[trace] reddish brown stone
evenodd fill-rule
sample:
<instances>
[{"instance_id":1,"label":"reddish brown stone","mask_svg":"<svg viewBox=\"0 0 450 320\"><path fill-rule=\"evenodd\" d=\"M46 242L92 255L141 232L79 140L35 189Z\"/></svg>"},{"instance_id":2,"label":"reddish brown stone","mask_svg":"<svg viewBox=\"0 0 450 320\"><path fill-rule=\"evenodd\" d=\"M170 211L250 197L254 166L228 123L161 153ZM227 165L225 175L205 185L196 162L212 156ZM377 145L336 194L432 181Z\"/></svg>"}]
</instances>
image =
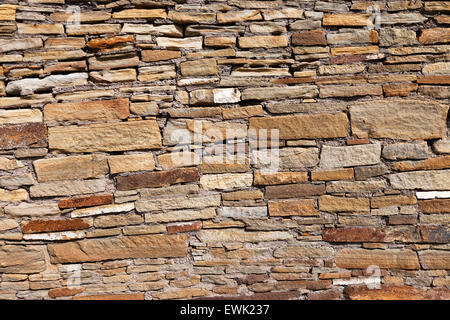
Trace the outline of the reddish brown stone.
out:
<instances>
[{"instance_id":1,"label":"reddish brown stone","mask_svg":"<svg viewBox=\"0 0 450 320\"><path fill-rule=\"evenodd\" d=\"M436 199L432 200L426 200L418 201L419 206L420 210L424 213L432 214L433 213L450 213L450 199Z\"/></svg>"},{"instance_id":2,"label":"reddish brown stone","mask_svg":"<svg viewBox=\"0 0 450 320\"><path fill-rule=\"evenodd\" d=\"M450 76L446 75L432 75L428 76L420 75L417 80L418 83L421 84L432 84L449 85L450 83Z\"/></svg>"},{"instance_id":3,"label":"reddish brown stone","mask_svg":"<svg viewBox=\"0 0 450 320\"><path fill-rule=\"evenodd\" d=\"M295 280L291 281L279 281L276 285L277 289L288 290L308 289L311 290L322 290L330 288L332 285L332 281L330 280Z\"/></svg>"},{"instance_id":4,"label":"reddish brown stone","mask_svg":"<svg viewBox=\"0 0 450 320\"><path fill-rule=\"evenodd\" d=\"M441 243L446 244L450 242L450 230L448 227L440 226L421 226L420 229L421 237L422 242L429 243Z\"/></svg>"},{"instance_id":5,"label":"reddish brown stone","mask_svg":"<svg viewBox=\"0 0 450 320\"><path fill-rule=\"evenodd\" d=\"M268 199L283 199L300 197L309 196L323 195L326 191L325 184L318 185L310 184L289 184L291 185L286 185L270 186L266 187L265 198Z\"/></svg>"},{"instance_id":6,"label":"reddish brown stone","mask_svg":"<svg viewBox=\"0 0 450 320\"><path fill-rule=\"evenodd\" d=\"M198 222L188 223L179 224L175 225L168 225L167 228L167 232L170 234L184 232L196 231L201 229L202 228L202 224L199 220Z\"/></svg>"},{"instance_id":7,"label":"reddish brown stone","mask_svg":"<svg viewBox=\"0 0 450 320\"><path fill-rule=\"evenodd\" d=\"M45 125L41 123L28 123L26 124L12 125L4 126L0 127L0 150L10 149L29 146L36 147L47 147L47 129Z\"/></svg>"},{"instance_id":8,"label":"reddish brown stone","mask_svg":"<svg viewBox=\"0 0 450 320\"><path fill-rule=\"evenodd\" d=\"M112 294L96 295L92 295L75 297L74 296L73 300L144 300L144 294L137 293L135 294Z\"/></svg>"},{"instance_id":9,"label":"reddish brown stone","mask_svg":"<svg viewBox=\"0 0 450 320\"><path fill-rule=\"evenodd\" d=\"M358 145L369 144L370 142L370 140L366 138L361 139L353 138L352 139L348 139L346 142L346 144L350 146L351 145Z\"/></svg>"},{"instance_id":10,"label":"reddish brown stone","mask_svg":"<svg viewBox=\"0 0 450 320\"><path fill-rule=\"evenodd\" d=\"M446 288L432 289L421 290L410 286L402 285L382 285L381 289L370 289L365 285L353 285L345 287L344 291L344 295L352 300L450 300L450 290Z\"/></svg>"},{"instance_id":11,"label":"reddish brown stone","mask_svg":"<svg viewBox=\"0 0 450 320\"><path fill-rule=\"evenodd\" d=\"M313 45L327 45L327 42L325 37L325 33L321 30L313 30L309 31L305 31L294 33L292 36L292 44L297 45L304 45L308 46Z\"/></svg>"},{"instance_id":12,"label":"reddish brown stone","mask_svg":"<svg viewBox=\"0 0 450 320\"><path fill-rule=\"evenodd\" d=\"M417 91L418 87L418 85L414 83L403 83L399 84L388 84L383 86L383 90L385 94L386 97L398 96L405 97L403 96L407 96L412 92L413 92Z\"/></svg>"},{"instance_id":13,"label":"reddish brown stone","mask_svg":"<svg viewBox=\"0 0 450 320\"><path fill-rule=\"evenodd\" d=\"M330 289L330 290L314 292L311 292L307 294L307 300L339 300L340 298L341 293L340 292L338 289Z\"/></svg>"},{"instance_id":14,"label":"reddish brown stone","mask_svg":"<svg viewBox=\"0 0 450 320\"><path fill-rule=\"evenodd\" d=\"M324 241L331 242L383 242L385 237L385 233L383 229L376 228L360 227L362 228L354 227L350 227L346 228L329 228L323 229L322 234Z\"/></svg>"},{"instance_id":15,"label":"reddish brown stone","mask_svg":"<svg viewBox=\"0 0 450 320\"><path fill-rule=\"evenodd\" d=\"M95 206L105 205L113 203L113 194L105 194L103 195L97 195L85 197L73 198L64 199L60 200L58 204L60 209L79 208Z\"/></svg>"},{"instance_id":16,"label":"reddish brown stone","mask_svg":"<svg viewBox=\"0 0 450 320\"><path fill-rule=\"evenodd\" d=\"M128 36L106 37L102 38L98 38L90 40L87 44L88 48L94 50L103 50L116 46L117 44L121 44L130 43L134 42L134 36L130 35Z\"/></svg>"},{"instance_id":17,"label":"reddish brown stone","mask_svg":"<svg viewBox=\"0 0 450 320\"><path fill-rule=\"evenodd\" d=\"M71 288L65 287L63 288L58 288L50 289L48 292L48 296L51 298L64 297L73 296L79 293L85 292L84 291L85 289L80 287L78 288Z\"/></svg>"},{"instance_id":18,"label":"reddish brown stone","mask_svg":"<svg viewBox=\"0 0 450 320\"><path fill-rule=\"evenodd\" d=\"M252 274L254 275L250 275L243 278L237 278L235 279L238 284L241 285L243 284L250 285L260 282L262 282L269 278L270 277L266 274Z\"/></svg>"},{"instance_id":19,"label":"reddish brown stone","mask_svg":"<svg viewBox=\"0 0 450 320\"><path fill-rule=\"evenodd\" d=\"M199 178L199 173L197 168L181 168L167 171L155 172L138 174L120 177L116 177L117 189L121 191L128 190L132 190L142 188L150 188L155 187L168 186L174 184L186 182L196 182Z\"/></svg>"},{"instance_id":20,"label":"reddish brown stone","mask_svg":"<svg viewBox=\"0 0 450 320\"><path fill-rule=\"evenodd\" d=\"M450 42L450 28L432 28L430 29L426 29L422 30L422 32L418 40L422 44L431 44L442 43L446 43Z\"/></svg>"},{"instance_id":21,"label":"reddish brown stone","mask_svg":"<svg viewBox=\"0 0 450 320\"><path fill-rule=\"evenodd\" d=\"M38 220L26 221L22 226L22 232L26 234L31 233L47 232L64 231L85 229L91 226L80 218L75 219L55 220Z\"/></svg>"}]
</instances>

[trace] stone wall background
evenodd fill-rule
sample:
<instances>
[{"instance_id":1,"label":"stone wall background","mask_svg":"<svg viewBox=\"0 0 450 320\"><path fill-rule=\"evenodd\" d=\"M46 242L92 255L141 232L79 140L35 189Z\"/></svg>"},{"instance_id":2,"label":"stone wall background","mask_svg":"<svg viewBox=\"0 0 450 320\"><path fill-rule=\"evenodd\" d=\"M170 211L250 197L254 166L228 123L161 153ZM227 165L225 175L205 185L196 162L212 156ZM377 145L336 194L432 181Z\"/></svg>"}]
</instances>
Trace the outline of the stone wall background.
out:
<instances>
[{"instance_id":1,"label":"stone wall background","mask_svg":"<svg viewBox=\"0 0 450 320\"><path fill-rule=\"evenodd\" d=\"M223 297L286 299L353 299L386 298L449 299L450 142L448 138L449 60L449 1L370 1L108 0L88 1L54 0L2 1L0 7L0 299L161 299ZM200 164L190 158L182 164L173 161L172 154L178 150L173 133L181 129L187 139L197 135L195 120L201 122L204 132L234 133L229 143L250 150L256 141L247 129L279 129L280 172L268 175L261 172L264 165L257 152L240 163L216 163L217 156L204 140L205 156ZM366 24L378 11L380 17L372 30ZM371 288L379 278L382 286ZM186 143L191 152L198 146Z\"/></svg>"}]
</instances>

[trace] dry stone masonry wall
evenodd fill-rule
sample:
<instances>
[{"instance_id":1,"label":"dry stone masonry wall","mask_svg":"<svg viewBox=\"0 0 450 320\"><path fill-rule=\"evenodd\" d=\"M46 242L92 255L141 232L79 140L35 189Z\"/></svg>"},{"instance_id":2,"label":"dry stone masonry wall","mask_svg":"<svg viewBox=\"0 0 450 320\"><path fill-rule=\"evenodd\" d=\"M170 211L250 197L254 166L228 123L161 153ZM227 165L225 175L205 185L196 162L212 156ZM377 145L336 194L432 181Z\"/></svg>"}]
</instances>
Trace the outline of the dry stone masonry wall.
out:
<instances>
[{"instance_id":1,"label":"dry stone masonry wall","mask_svg":"<svg viewBox=\"0 0 450 320\"><path fill-rule=\"evenodd\" d=\"M298 299L450 299L450 142L449 135L450 61L450 1L162 0L1 0L0 13L0 299L168 299L189 298ZM277 151L277 170L268 172L268 151Z\"/></svg>"}]
</instances>

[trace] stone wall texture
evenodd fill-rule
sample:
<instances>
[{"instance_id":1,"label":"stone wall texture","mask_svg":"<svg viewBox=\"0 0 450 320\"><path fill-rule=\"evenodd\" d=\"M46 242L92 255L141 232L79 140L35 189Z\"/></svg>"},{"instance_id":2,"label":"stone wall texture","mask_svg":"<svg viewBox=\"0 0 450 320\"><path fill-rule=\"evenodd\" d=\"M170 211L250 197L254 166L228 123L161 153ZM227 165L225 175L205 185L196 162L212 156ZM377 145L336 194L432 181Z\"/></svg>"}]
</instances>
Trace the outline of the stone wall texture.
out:
<instances>
[{"instance_id":1,"label":"stone wall texture","mask_svg":"<svg viewBox=\"0 0 450 320\"><path fill-rule=\"evenodd\" d=\"M450 299L450 140L449 136L450 60L450 1L179 0L1 0L0 5L0 299L210 299ZM279 146L278 171L267 173L264 150L254 146L263 140L271 151ZM230 161L222 155L233 155L240 147L245 157Z\"/></svg>"}]
</instances>

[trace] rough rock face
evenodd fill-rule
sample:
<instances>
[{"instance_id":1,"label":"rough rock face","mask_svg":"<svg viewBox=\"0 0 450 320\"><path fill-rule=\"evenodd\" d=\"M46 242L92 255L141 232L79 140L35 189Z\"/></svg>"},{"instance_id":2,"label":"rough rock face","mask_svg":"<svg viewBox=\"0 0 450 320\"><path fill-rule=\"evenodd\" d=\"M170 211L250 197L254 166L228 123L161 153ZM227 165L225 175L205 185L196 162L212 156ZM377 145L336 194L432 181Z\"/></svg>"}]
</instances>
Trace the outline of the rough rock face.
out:
<instances>
[{"instance_id":1,"label":"rough rock face","mask_svg":"<svg viewBox=\"0 0 450 320\"><path fill-rule=\"evenodd\" d=\"M450 299L450 60L450 1L198 0L0 0L0 299L140 300L145 299ZM375 280L382 283L377 289L367 286Z\"/></svg>"}]
</instances>

